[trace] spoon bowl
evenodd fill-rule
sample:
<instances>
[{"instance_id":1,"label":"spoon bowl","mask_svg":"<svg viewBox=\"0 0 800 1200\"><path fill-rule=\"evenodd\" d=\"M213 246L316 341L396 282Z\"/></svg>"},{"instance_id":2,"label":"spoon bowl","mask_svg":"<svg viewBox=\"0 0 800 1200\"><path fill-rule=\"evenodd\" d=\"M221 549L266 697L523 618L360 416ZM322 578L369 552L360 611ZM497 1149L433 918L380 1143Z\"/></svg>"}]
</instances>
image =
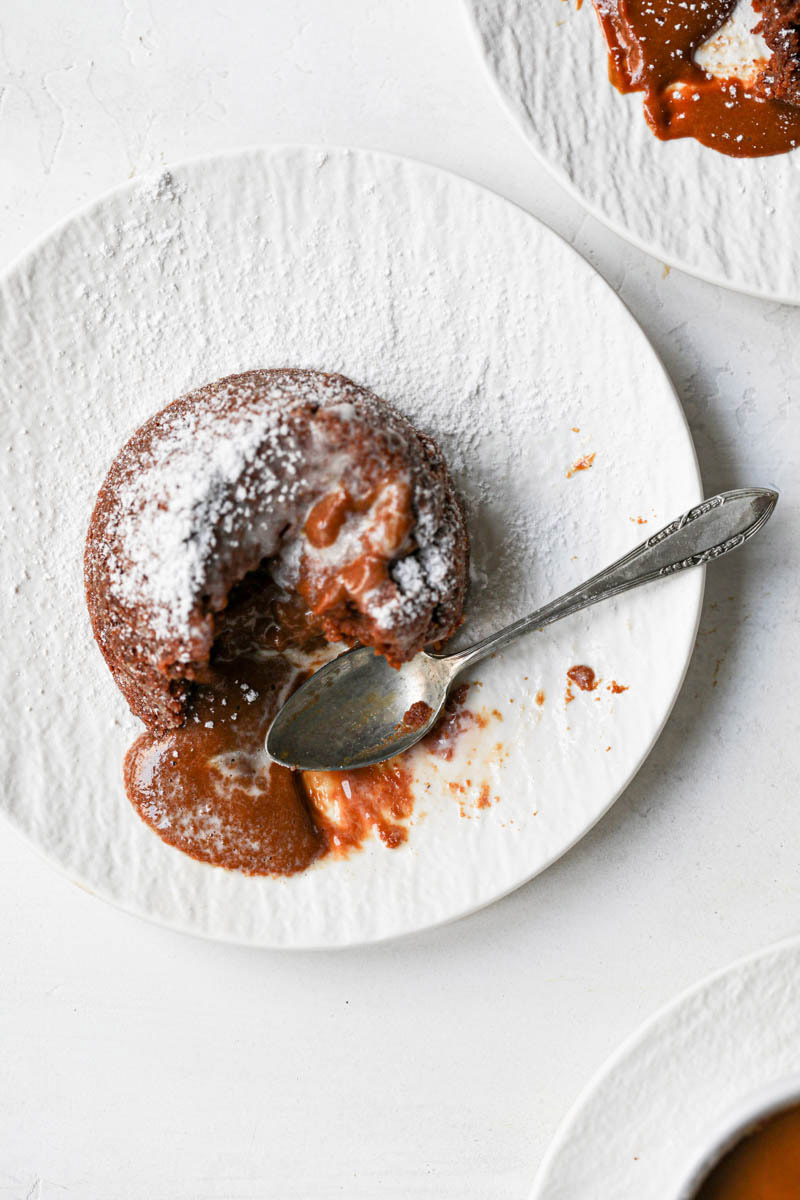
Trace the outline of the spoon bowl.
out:
<instances>
[{"instance_id":1,"label":"spoon bowl","mask_svg":"<svg viewBox=\"0 0 800 1200\"><path fill-rule=\"evenodd\" d=\"M302 769L352 769L370 765L409 748L429 731L441 714L452 673L451 660L423 652L396 669L370 647L358 647L344 653L314 673L282 707L268 733L266 747L270 757L284 765ZM338 697L346 696L346 702L339 703Z\"/></svg>"}]
</instances>

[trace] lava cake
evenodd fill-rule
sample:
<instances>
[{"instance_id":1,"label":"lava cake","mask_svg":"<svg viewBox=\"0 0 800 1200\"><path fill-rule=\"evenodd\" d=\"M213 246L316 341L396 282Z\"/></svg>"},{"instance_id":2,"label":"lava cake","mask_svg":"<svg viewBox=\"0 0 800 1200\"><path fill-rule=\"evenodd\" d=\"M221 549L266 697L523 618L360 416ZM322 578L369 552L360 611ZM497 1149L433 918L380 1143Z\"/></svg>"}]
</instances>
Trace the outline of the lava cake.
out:
<instances>
[{"instance_id":1,"label":"lava cake","mask_svg":"<svg viewBox=\"0 0 800 1200\"><path fill-rule=\"evenodd\" d=\"M324 803L332 788L329 772L292 772L269 761L263 748L266 730L283 701L333 643L371 645L395 666L447 639L462 621L470 550L461 503L437 444L370 391L341 376L302 369L253 370L221 379L176 399L141 426L117 455L100 490L88 530L84 561L87 601L96 642L133 713L147 726L125 757L125 788L134 807L163 840L200 860L254 874L292 874L332 851L342 852L373 832L391 847L403 840L410 807L409 771L401 759L336 778L335 820Z\"/></svg>"}]
</instances>

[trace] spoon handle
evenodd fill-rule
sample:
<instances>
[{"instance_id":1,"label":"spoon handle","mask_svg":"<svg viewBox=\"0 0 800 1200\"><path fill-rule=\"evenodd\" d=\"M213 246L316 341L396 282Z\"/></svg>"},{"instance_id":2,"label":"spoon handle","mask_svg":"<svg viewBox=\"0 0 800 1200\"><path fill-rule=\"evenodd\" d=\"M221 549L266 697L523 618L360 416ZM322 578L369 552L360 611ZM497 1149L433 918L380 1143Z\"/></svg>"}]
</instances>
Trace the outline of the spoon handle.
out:
<instances>
[{"instance_id":1,"label":"spoon handle","mask_svg":"<svg viewBox=\"0 0 800 1200\"><path fill-rule=\"evenodd\" d=\"M767 522L778 500L778 492L762 488L744 488L725 492L703 501L592 578L526 617L464 650L444 657L453 663L454 673L494 652L528 631L541 628L590 606L648 582L669 576L687 568L706 564L741 546Z\"/></svg>"}]
</instances>

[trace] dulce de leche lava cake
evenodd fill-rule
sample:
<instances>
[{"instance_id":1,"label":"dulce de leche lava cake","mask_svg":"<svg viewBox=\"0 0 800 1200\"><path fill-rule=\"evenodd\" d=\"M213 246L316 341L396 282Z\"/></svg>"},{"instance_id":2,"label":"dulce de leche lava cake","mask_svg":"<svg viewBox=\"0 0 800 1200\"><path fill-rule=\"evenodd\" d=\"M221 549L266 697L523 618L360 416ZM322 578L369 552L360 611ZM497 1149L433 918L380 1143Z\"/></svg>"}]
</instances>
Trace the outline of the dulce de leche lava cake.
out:
<instances>
[{"instance_id":1,"label":"dulce de leche lava cake","mask_svg":"<svg viewBox=\"0 0 800 1200\"><path fill-rule=\"evenodd\" d=\"M85 555L86 594L95 637L121 693L147 728L125 756L125 786L132 805L163 840L198 859L252 874L291 874L326 854L344 852L375 831L389 847L402 842L412 805L409 771L401 758L350 773L294 772L269 761L264 750L265 732L286 696L324 657L327 642L367 643L397 666L426 646L444 642L461 622L468 572L468 540L460 503L438 446L372 393L341 376L306 370L255 370L219 380L179 398L145 423L117 455L100 490L88 532Z\"/></svg>"},{"instance_id":2,"label":"dulce de leche lava cake","mask_svg":"<svg viewBox=\"0 0 800 1200\"><path fill-rule=\"evenodd\" d=\"M733 157L755 157L788 152L800 145L800 0L593 0L609 49L609 76L620 92L644 91L644 114L654 134L664 140L692 137L711 148Z\"/></svg>"}]
</instances>

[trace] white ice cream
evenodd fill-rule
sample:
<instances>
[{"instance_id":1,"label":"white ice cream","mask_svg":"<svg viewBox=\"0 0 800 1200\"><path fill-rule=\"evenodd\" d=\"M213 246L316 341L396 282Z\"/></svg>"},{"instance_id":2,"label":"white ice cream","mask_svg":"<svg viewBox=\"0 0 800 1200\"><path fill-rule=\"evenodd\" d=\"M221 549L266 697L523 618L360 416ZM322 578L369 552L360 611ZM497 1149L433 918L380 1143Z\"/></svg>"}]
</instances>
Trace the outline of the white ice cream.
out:
<instances>
[{"instance_id":1,"label":"white ice cream","mask_svg":"<svg viewBox=\"0 0 800 1200\"><path fill-rule=\"evenodd\" d=\"M759 19L749 0L739 0L732 15L716 34L701 46L694 57L698 65L714 76L728 78L735 77L745 83L751 83L770 58L770 51L762 36L751 32Z\"/></svg>"}]
</instances>

